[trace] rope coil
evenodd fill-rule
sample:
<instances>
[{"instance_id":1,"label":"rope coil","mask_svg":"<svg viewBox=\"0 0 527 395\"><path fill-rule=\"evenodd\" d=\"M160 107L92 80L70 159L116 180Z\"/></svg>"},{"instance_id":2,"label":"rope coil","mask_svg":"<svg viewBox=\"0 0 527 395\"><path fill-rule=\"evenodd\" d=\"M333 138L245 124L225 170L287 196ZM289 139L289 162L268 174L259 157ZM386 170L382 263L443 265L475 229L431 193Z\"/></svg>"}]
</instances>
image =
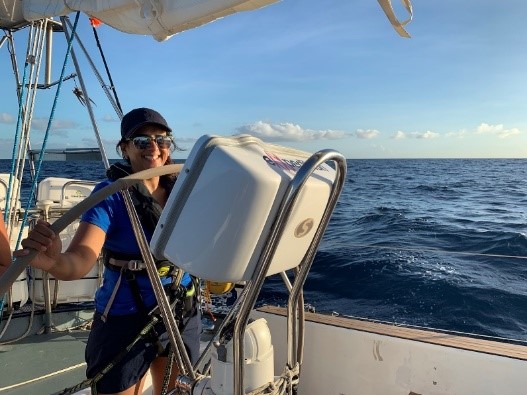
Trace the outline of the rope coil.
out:
<instances>
[{"instance_id":1,"label":"rope coil","mask_svg":"<svg viewBox=\"0 0 527 395\"><path fill-rule=\"evenodd\" d=\"M293 394L293 388L298 386L300 370L300 366L297 362L293 368L290 368L286 365L283 370L281 375L273 382L268 383L246 394L247 395L258 395L262 394L269 395L274 395Z\"/></svg>"}]
</instances>

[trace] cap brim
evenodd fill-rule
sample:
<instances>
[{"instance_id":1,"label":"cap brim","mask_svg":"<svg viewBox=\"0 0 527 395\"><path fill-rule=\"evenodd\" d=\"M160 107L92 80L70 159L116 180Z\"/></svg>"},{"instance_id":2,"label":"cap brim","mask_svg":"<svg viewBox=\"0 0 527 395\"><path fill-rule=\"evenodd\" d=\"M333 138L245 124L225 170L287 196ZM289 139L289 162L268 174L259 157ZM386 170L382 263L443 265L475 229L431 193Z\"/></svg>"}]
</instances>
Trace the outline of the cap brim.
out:
<instances>
[{"instance_id":1,"label":"cap brim","mask_svg":"<svg viewBox=\"0 0 527 395\"><path fill-rule=\"evenodd\" d=\"M148 121L146 121L136 125L131 129L130 129L123 138L128 139L134 135L137 131L138 130L144 126L149 125L154 125L166 131L167 133L172 134L172 130L168 127L167 126L160 123Z\"/></svg>"}]
</instances>

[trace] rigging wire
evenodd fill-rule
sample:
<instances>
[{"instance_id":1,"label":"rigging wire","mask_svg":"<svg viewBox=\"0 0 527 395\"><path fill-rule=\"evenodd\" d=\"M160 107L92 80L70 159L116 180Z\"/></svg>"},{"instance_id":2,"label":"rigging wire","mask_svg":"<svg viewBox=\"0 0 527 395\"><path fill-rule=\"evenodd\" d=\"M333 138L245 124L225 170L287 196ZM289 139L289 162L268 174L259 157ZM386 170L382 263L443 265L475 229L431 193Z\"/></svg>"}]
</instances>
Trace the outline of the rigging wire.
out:
<instances>
[{"instance_id":1,"label":"rigging wire","mask_svg":"<svg viewBox=\"0 0 527 395\"><path fill-rule=\"evenodd\" d=\"M12 154L11 170L9 174L8 187L6 193L6 202L4 214L4 219L10 239L14 232L16 211L18 204L12 204L13 200L19 201L21 191L23 171L29 145L29 138L30 126L36 98L36 84L30 82L38 81L43 50L43 45L47 24L47 18L30 24L24 71L24 75L22 83L20 83L13 38L10 32L6 33L8 40L12 66L15 76L19 105L15 135ZM23 226L21 225L15 249L18 248L22 235ZM30 83L26 84L27 79Z\"/></svg>"},{"instance_id":2,"label":"rigging wire","mask_svg":"<svg viewBox=\"0 0 527 395\"><path fill-rule=\"evenodd\" d=\"M12 185L12 180L15 173L15 167L16 149L19 144L19 137L21 133L23 114L23 104L25 97L25 89L29 65L27 61L29 54L30 44L32 40L34 23L31 23L31 26L29 30L28 45L26 56L26 60L21 84L19 84L19 79L17 78L18 109L17 122L14 139L12 154L13 161L12 159L9 181L9 186ZM10 206L11 194L9 190L6 197L6 209L4 213L4 220L7 224L10 220L8 210ZM17 74L18 69L15 69L15 74ZM13 52L12 54L12 60L13 58Z\"/></svg>"},{"instance_id":3,"label":"rigging wire","mask_svg":"<svg viewBox=\"0 0 527 395\"><path fill-rule=\"evenodd\" d=\"M112 90L117 106L121 112L122 113L122 109L113 80L102 48L97 31L96 32L96 27L92 22L92 27L95 39L106 71L110 84L110 89Z\"/></svg>"},{"instance_id":4,"label":"rigging wire","mask_svg":"<svg viewBox=\"0 0 527 395\"><path fill-rule=\"evenodd\" d=\"M118 104L114 98L110 93L106 84L96 67L92 59L81 40L75 32L72 32L72 37L75 37L78 44L84 54L90 65L94 73L107 97L114 109L119 118L122 119L123 114L119 104ZM72 27L68 17L64 19L71 31Z\"/></svg>"},{"instance_id":5,"label":"rigging wire","mask_svg":"<svg viewBox=\"0 0 527 395\"><path fill-rule=\"evenodd\" d=\"M75 51L72 47L71 54L72 60L74 64L81 88L80 87L80 91L84 99L84 104L87 108L98 145L105 168L108 169L110 165L99 131L98 127L93 110L92 106L92 102L87 91L87 90L76 55ZM67 41L73 40L75 37L79 43L80 41L79 35L75 34L75 30L71 30L71 35L68 31L66 20L68 22L68 17L61 17L64 33Z\"/></svg>"},{"instance_id":6,"label":"rigging wire","mask_svg":"<svg viewBox=\"0 0 527 395\"><path fill-rule=\"evenodd\" d=\"M30 85L28 88L28 94L26 106L24 108L24 120L22 132L23 138L18 150L18 173L15 174L17 179L21 181L23 176L24 166L27 155L30 149L30 132L36 100L36 96L38 91L37 84L39 78L42 61L42 56L44 52L44 45L48 23L47 19L41 20L37 30L38 36L35 42L35 48L32 50L34 54L28 60L31 64ZM21 189L21 182L19 182L16 196L19 197ZM29 209L29 201L26 208ZM13 204L10 208L14 209ZM16 248L20 245L17 243Z\"/></svg>"},{"instance_id":7,"label":"rigging wire","mask_svg":"<svg viewBox=\"0 0 527 395\"><path fill-rule=\"evenodd\" d=\"M67 48L56 92L46 130L44 136L41 151L43 153L45 150L50 132L54 115L61 89L66 67L68 63L69 57L72 47L74 34L72 34L71 38L68 42ZM34 181L31 187L31 191L28 198L27 205L29 208L32 197L35 193L36 185L42 165L44 155L42 154L39 157L35 173ZM25 210L21 226L23 228L27 222L29 210ZM74 33L77 27L80 14L80 12L77 12L72 32ZM21 241L22 233L20 233L16 245L18 247Z\"/></svg>"}]
</instances>

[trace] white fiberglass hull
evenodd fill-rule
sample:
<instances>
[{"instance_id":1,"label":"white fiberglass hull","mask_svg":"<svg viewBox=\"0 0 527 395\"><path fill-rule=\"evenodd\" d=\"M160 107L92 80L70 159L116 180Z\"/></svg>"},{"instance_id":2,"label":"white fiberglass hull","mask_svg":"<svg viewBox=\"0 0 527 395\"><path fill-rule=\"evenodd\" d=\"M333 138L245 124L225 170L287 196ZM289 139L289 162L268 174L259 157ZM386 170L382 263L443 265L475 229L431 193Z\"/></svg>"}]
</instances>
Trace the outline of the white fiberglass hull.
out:
<instances>
[{"instance_id":1,"label":"white fiberglass hull","mask_svg":"<svg viewBox=\"0 0 527 395\"><path fill-rule=\"evenodd\" d=\"M406 328L402 327L310 313L306 313L304 356L301 371L299 390L300 395L328 394L415 395L425 394L464 395L525 394L527 386L527 347L436 332ZM266 319L271 330L275 355L275 375L286 364L286 325L285 308L267 307L254 313L254 317L262 317Z\"/></svg>"}]
</instances>

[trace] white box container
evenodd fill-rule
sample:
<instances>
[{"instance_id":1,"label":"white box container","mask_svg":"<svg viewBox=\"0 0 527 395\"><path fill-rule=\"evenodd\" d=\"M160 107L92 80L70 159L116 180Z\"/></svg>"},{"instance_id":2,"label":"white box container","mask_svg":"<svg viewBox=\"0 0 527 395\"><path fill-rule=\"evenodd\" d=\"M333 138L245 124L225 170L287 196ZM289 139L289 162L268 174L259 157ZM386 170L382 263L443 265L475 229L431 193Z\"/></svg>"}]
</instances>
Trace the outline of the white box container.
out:
<instances>
[{"instance_id":1,"label":"white box container","mask_svg":"<svg viewBox=\"0 0 527 395\"><path fill-rule=\"evenodd\" d=\"M25 305L28 300L29 296L28 287L27 274L25 269L17 278L11 287L10 292L8 296L11 304L18 304L19 308ZM20 237L21 239L25 239L28 235L28 225L21 229L21 221L16 221L12 229L10 229L10 246L12 251L16 250L17 241L20 233L22 233ZM0 209L0 215L3 215L3 211ZM6 303L5 308L9 307ZM19 212L19 217L21 214Z\"/></svg>"},{"instance_id":2,"label":"white box container","mask_svg":"<svg viewBox=\"0 0 527 395\"><path fill-rule=\"evenodd\" d=\"M38 186L37 203L37 207L40 203L49 201L50 207L55 208L67 208L72 207L89 196L97 183L87 181L55 177L48 177L41 181Z\"/></svg>"},{"instance_id":3,"label":"white box container","mask_svg":"<svg viewBox=\"0 0 527 395\"><path fill-rule=\"evenodd\" d=\"M65 303L90 302L94 300L95 293L100 285L102 269L98 261L86 276L81 279L69 281L58 281L53 276L49 275L50 281L49 281L51 301L53 303L55 292L55 287L58 285L56 300L58 304ZM33 302L40 304L45 304L44 282L43 277L43 270L32 268L32 275L34 283L34 291L32 297Z\"/></svg>"},{"instance_id":4,"label":"white box container","mask_svg":"<svg viewBox=\"0 0 527 395\"><path fill-rule=\"evenodd\" d=\"M67 303L86 302L93 301L95 293L102 281L102 263L97 261L94 266L83 278L69 281L61 281L57 280L51 275L49 275L50 281L50 294L53 302L55 294L55 288L58 284L56 299L57 303ZM32 276L34 284L32 299L35 303L45 304L45 294L44 289L43 270L32 268ZM62 245L62 252L66 251L78 228L80 222L77 220L68 225L60 234Z\"/></svg>"},{"instance_id":5,"label":"white box container","mask_svg":"<svg viewBox=\"0 0 527 395\"><path fill-rule=\"evenodd\" d=\"M12 183L11 190L11 196L17 197L20 191L18 190L20 182L16 177L10 177L9 173L2 173L0 176L0 207L3 211L6 205L7 193L9 188L9 184L10 178ZM17 210L21 208L20 200L17 198L15 202L11 200L10 202L10 206Z\"/></svg>"},{"instance_id":6,"label":"white box container","mask_svg":"<svg viewBox=\"0 0 527 395\"><path fill-rule=\"evenodd\" d=\"M195 144L178 178L159 221L150 244L153 254L158 258L165 258L189 273L205 279L232 282L249 280L252 276L268 236L280 203L293 176L310 154L300 151L265 143L254 137L246 135L234 137L203 136ZM327 204L335 176L335 169L325 164L319 167L307 181L293 210L268 271L270 275L295 267L301 262L313 238Z\"/></svg>"},{"instance_id":7,"label":"white box container","mask_svg":"<svg viewBox=\"0 0 527 395\"><path fill-rule=\"evenodd\" d=\"M17 278L11 287L10 292L8 296L10 298L10 302L14 304L18 304L19 308L26 304L29 295L28 291L28 287L27 276L26 271L23 271ZM4 307L7 308L7 303Z\"/></svg>"}]
</instances>

